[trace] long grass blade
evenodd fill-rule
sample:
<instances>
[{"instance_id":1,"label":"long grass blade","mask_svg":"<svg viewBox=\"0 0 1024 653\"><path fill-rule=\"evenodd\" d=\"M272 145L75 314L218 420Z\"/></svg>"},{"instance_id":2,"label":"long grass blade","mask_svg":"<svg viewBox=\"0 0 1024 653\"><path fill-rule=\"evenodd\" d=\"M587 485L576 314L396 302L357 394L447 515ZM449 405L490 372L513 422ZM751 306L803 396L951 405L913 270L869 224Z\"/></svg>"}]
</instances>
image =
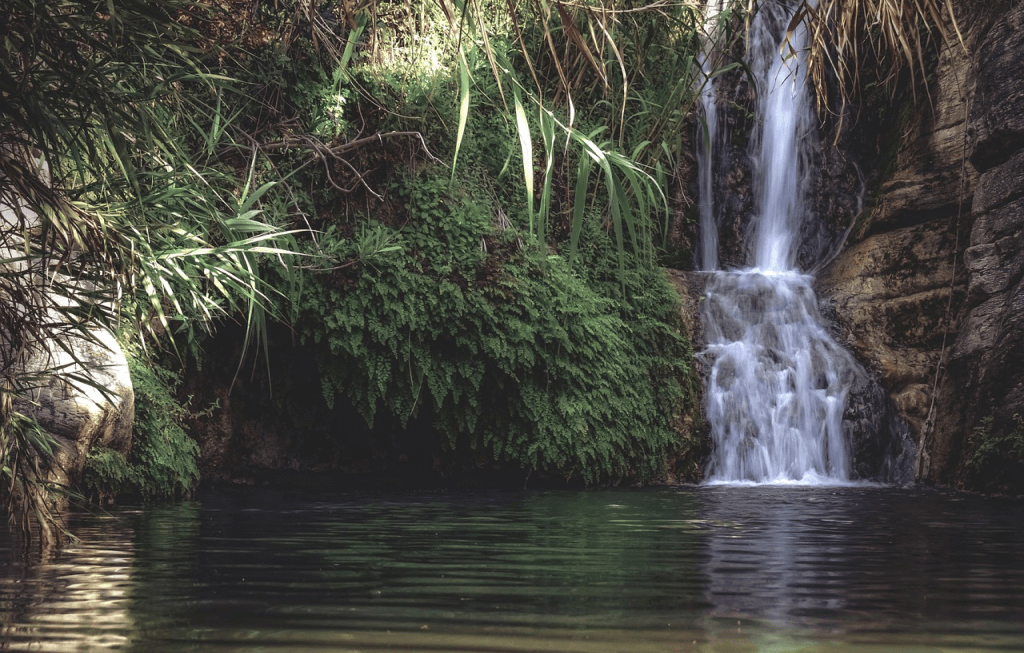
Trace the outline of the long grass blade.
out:
<instances>
[{"instance_id":1,"label":"long grass blade","mask_svg":"<svg viewBox=\"0 0 1024 653\"><path fill-rule=\"evenodd\" d=\"M531 132L525 111L522 104L521 95L518 84L514 84L513 91L517 131L519 138L521 149L525 187L527 198L527 206L529 222L529 230L532 235L536 235L534 227L534 177L532 143Z\"/></svg>"},{"instance_id":2,"label":"long grass blade","mask_svg":"<svg viewBox=\"0 0 1024 653\"><path fill-rule=\"evenodd\" d=\"M342 79L347 79L346 69L354 53L356 44L364 31L369 21L369 14L365 11L360 11L356 17L355 26L350 32L347 42L338 65L338 70Z\"/></svg>"},{"instance_id":3,"label":"long grass blade","mask_svg":"<svg viewBox=\"0 0 1024 653\"><path fill-rule=\"evenodd\" d=\"M549 218L551 199L552 182L554 171L555 145L555 119L546 109L539 109L539 120L545 151L545 160L544 175L538 217L538 239L543 243L546 237L546 226Z\"/></svg>"},{"instance_id":4,"label":"long grass blade","mask_svg":"<svg viewBox=\"0 0 1024 653\"><path fill-rule=\"evenodd\" d=\"M587 203L587 195L592 159L587 153L579 158L576 181L574 192L573 216L570 234L570 266L575 262Z\"/></svg>"},{"instance_id":5,"label":"long grass blade","mask_svg":"<svg viewBox=\"0 0 1024 653\"><path fill-rule=\"evenodd\" d=\"M463 139L468 119L470 103L470 89L468 65L463 50L459 49L459 56L460 103L459 119L455 149L453 158L451 175L449 185L453 185L455 178L459 153Z\"/></svg>"}]
</instances>

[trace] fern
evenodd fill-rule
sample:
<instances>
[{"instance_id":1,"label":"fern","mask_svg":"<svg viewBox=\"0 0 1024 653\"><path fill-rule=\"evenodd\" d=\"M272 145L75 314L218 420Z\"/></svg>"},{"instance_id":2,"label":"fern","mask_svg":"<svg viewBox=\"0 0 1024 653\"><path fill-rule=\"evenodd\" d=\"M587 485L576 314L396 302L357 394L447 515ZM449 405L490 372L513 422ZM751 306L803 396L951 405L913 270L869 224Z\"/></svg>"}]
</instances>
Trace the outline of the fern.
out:
<instances>
[{"instance_id":1,"label":"fern","mask_svg":"<svg viewBox=\"0 0 1024 653\"><path fill-rule=\"evenodd\" d=\"M450 449L475 451L484 458L552 472L591 483L659 477L670 454L695 448L695 435L680 432L675 418L694 407L692 352L680 332L673 293L659 269L641 265L623 278L615 245L601 229L591 228L583 242L604 266L591 267L591 280L581 278L563 258L532 249L504 246L515 238L511 233L495 234L481 216L493 213L486 201L449 195L447 179L422 172L411 187L398 186L412 218L394 237L403 243L403 251L357 270L343 290L312 280L302 284L298 326L304 342L315 349L326 403L332 407L341 393L351 401L371 427L379 414L389 414L404 424L428 407L440 442ZM495 243L496 253L485 255L475 245L483 236ZM491 272L487 282L475 280L485 264ZM635 296L623 302L621 289Z\"/></svg>"},{"instance_id":2,"label":"fern","mask_svg":"<svg viewBox=\"0 0 1024 653\"><path fill-rule=\"evenodd\" d=\"M102 499L118 496L125 496L149 500L184 497L191 493L199 479L199 471L196 461L200 448L186 433L181 425L188 412L176 399L175 391L180 381L178 374L135 355L129 355L128 360L135 396L135 417L133 447L127 458L118 452L102 447L93 448L89 453L85 470L84 483L87 492Z\"/></svg>"}]
</instances>

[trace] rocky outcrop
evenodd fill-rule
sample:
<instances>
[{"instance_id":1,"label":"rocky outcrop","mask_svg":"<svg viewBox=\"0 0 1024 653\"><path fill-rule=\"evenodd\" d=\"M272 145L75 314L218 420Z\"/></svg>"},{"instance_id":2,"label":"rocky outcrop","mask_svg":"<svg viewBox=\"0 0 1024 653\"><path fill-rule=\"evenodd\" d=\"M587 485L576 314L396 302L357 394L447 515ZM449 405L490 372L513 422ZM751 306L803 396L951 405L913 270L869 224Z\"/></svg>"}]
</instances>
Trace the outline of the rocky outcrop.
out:
<instances>
[{"instance_id":1,"label":"rocky outcrop","mask_svg":"<svg viewBox=\"0 0 1024 653\"><path fill-rule=\"evenodd\" d=\"M131 446L134 415L134 394L125 354L110 331L97 327L84 332L69 324L60 307L67 308L71 302L37 279L46 279L36 268L37 264L21 255L23 233L40 228L37 214L24 203L17 207L0 200L0 219L2 272L15 282L11 285L20 287L22 303L0 288L0 300L29 314L28 305L35 316L23 318L39 327L33 338L22 333L0 334L0 346L6 346L3 385L19 389L13 401L13 409L34 419L56 439L57 448L50 464L48 482L71 488L81 479L89 449L98 444L126 455ZM28 154L27 159L36 169L41 179L49 182L49 166L41 159ZM5 197L6 201L17 203L22 200ZM4 323L18 325L17 318Z\"/></svg>"},{"instance_id":2,"label":"rocky outcrop","mask_svg":"<svg viewBox=\"0 0 1024 653\"><path fill-rule=\"evenodd\" d=\"M1024 5L1014 2L986 31L975 52L972 74L977 87L968 122L970 160L979 175L971 209L973 222L964 256L967 290L960 314L960 324L938 389L934 433L929 434L930 457L923 461L922 476L942 483L963 480L964 440L979 428L997 438L1017 428L1016 414L1024 414L1024 243L1024 79L1020 74L1020 62L1024 54ZM974 479L972 485L987 484L987 479Z\"/></svg>"},{"instance_id":3,"label":"rocky outcrop","mask_svg":"<svg viewBox=\"0 0 1024 653\"><path fill-rule=\"evenodd\" d=\"M931 406L936 372L945 339L951 342L957 326L950 307L960 306L965 290L965 279L960 266L958 235L970 222L964 210L969 204L977 173L965 158L965 104L972 90L964 84L970 64L963 52L947 48L941 52L932 86L932 106L905 104L889 134L880 135L876 143L876 174L885 174L884 166L892 166L891 175L881 183L874 208L862 220L844 251L818 276L818 296L829 302L843 329L845 342L878 378L909 426L914 440L921 440ZM893 162L884 161L892 137L900 139Z\"/></svg>"},{"instance_id":4,"label":"rocky outcrop","mask_svg":"<svg viewBox=\"0 0 1024 653\"><path fill-rule=\"evenodd\" d=\"M916 471L919 479L940 484L964 483L965 441L980 427L1002 433L1016 427L1014 415L1024 412L1024 274L1024 83L1018 62L1024 55L1024 6L1019 3L978 6L963 1L958 8L959 23L965 30L966 51L955 46L941 51L931 85L933 105L903 112L892 135L900 138L891 174L881 183L874 209L863 219L844 250L818 278L819 296L830 305L848 345L877 376L921 447ZM878 138L878 171L885 175L886 136Z\"/></svg>"},{"instance_id":5,"label":"rocky outcrop","mask_svg":"<svg viewBox=\"0 0 1024 653\"><path fill-rule=\"evenodd\" d=\"M14 409L36 419L42 427L55 437L58 447L49 480L64 486L72 486L81 478L89 449L99 445L126 454L131 446L134 415L134 394L125 354L109 331L95 329L89 339L71 337L66 343L70 352L58 347L48 354L38 356L27 365L26 374L42 374L42 385L14 401Z\"/></svg>"}]
</instances>

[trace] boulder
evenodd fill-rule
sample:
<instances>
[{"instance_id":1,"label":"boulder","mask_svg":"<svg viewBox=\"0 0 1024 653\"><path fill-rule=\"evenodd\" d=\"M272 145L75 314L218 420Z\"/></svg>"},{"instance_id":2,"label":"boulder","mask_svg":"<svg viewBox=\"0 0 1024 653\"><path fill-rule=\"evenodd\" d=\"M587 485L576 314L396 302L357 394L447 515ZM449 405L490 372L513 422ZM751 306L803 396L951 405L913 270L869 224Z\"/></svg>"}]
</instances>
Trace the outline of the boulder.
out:
<instances>
[{"instance_id":1,"label":"boulder","mask_svg":"<svg viewBox=\"0 0 1024 653\"><path fill-rule=\"evenodd\" d=\"M24 393L14 397L13 409L37 420L56 439L58 447L48 481L72 488L81 478L90 447L100 445L127 455L131 446L134 415L134 394L125 355L110 331L97 326L84 334L67 324L58 307L68 305L70 301L37 282L42 275L21 254L22 236L39 227L39 217L20 198L5 196L5 201L0 201L0 230L4 238L0 249L3 271L19 290L24 290L34 305L41 331L52 335L48 342L23 342L13 349L21 355L3 358L11 366L4 371L14 378L7 380ZM36 155L14 152L13 156L26 157L44 184L50 182L48 164ZM10 346L15 334L0 334L0 343ZM0 301L13 302L1 292ZM0 154L13 155L9 150Z\"/></svg>"},{"instance_id":2,"label":"boulder","mask_svg":"<svg viewBox=\"0 0 1024 653\"><path fill-rule=\"evenodd\" d=\"M56 440L59 447L50 481L67 486L74 486L81 478L89 449L98 445L126 454L131 448L134 413L134 394L126 357L110 331L94 329L88 338L70 337L66 342L71 353L55 346L52 352L34 357L27 365L26 374L36 374L50 370L59 370L60 374L44 374L40 386L15 399L14 406L18 411L37 420Z\"/></svg>"}]
</instances>

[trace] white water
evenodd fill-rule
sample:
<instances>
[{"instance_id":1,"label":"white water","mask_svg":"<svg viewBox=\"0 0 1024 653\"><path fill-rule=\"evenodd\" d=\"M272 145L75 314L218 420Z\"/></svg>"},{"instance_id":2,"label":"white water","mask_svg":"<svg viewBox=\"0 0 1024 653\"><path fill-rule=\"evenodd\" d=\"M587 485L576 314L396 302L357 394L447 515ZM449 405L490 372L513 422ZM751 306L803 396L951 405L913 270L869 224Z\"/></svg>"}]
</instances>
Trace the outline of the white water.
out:
<instances>
[{"instance_id":1,"label":"white water","mask_svg":"<svg viewBox=\"0 0 1024 653\"><path fill-rule=\"evenodd\" d=\"M750 141L757 212L753 219L753 267L737 271L715 271L708 275L701 315L708 347L703 355L711 365L706 398L714 449L706 471L707 482L842 484L850 482L851 460L842 420L850 389L861 372L852 357L831 339L820 319L810 277L795 268L808 170L806 149L813 140L813 120L802 52L805 34L799 29L792 40L797 53L782 57L779 44L793 11L773 2L763 5L751 28L748 64L758 85L758 130ZM705 270L718 267L716 223L709 195L707 217L701 212L702 241L701 262ZM701 164L700 191L710 191L711 159L709 155ZM705 115L716 112L713 101L704 105ZM716 117L705 117L709 125L718 123Z\"/></svg>"},{"instance_id":2,"label":"white water","mask_svg":"<svg viewBox=\"0 0 1024 653\"><path fill-rule=\"evenodd\" d=\"M703 75L703 84L700 90L700 101L703 111L703 120L699 132L697 152L699 193L698 209L700 230L702 235L699 254L699 265L701 270L712 271L718 267L718 241L713 199L713 149L717 139L717 93L707 56L705 52L700 58L701 67Z\"/></svg>"}]
</instances>

